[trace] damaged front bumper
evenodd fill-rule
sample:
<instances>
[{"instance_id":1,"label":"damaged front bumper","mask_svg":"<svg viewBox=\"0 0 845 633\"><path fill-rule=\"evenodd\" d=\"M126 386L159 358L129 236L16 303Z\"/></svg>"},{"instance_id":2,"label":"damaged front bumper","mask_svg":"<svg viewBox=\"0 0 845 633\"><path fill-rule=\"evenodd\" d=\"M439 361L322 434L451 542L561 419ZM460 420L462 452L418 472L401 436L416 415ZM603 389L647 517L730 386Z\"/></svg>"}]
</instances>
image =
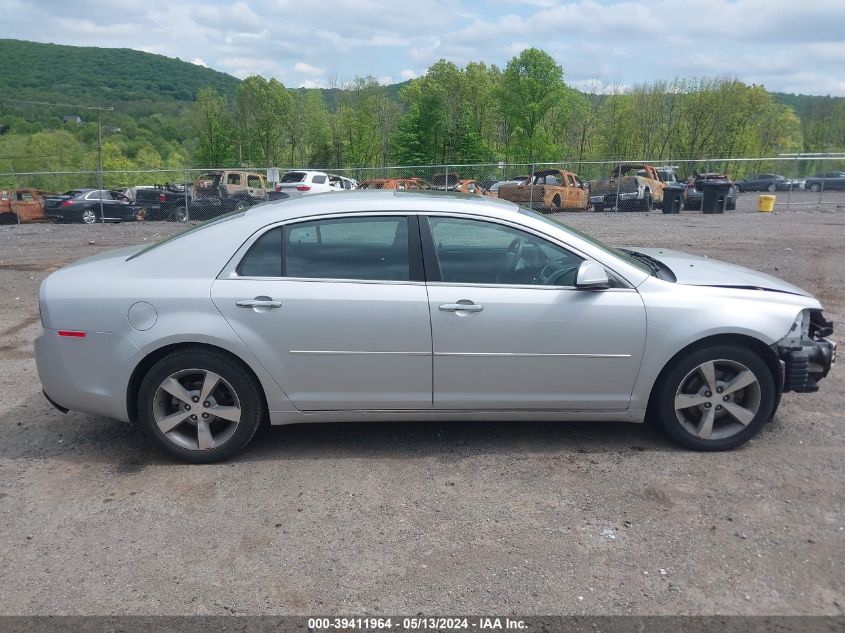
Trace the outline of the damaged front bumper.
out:
<instances>
[{"instance_id":1,"label":"damaged front bumper","mask_svg":"<svg viewBox=\"0 0 845 633\"><path fill-rule=\"evenodd\" d=\"M799 335L788 336L777 345L777 351L783 366L783 392L817 392L819 381L826 377L836 360L836 343L825 337L833 333L832 322L825 320L820 310L813 310L806 316L808 324Z\"/></svg>"}]
</instances>

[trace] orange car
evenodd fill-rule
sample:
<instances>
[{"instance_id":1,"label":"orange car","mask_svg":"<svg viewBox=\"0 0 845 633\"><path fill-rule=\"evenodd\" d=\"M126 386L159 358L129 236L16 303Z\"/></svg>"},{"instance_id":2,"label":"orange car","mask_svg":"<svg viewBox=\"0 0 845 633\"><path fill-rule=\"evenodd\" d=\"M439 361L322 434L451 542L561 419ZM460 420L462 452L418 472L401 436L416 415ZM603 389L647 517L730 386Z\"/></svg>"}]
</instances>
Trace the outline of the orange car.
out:
<instances>
[{"instance_id":1,"label":"orange car","mask_svg":"<svg viewBox=\"0 0 845 633\"><path fill-rule=\"evenodd\" d=\"M9 190L0 190L0 224L10 224L47 221L44 216L44 198L48 192L28 188Z\"/></svg>"},{"instance_id":2,"label":"orange car","mask_svg":"<svg viewBox=\"0 0 845 633\"><path fill-rule=\"evenodd\" d=\"M459 192L487 196L492 195L487 189L482 186L475 180L462 179L458 181L457 186L452 190Z\"/></svg>"},{"instance_id":3,"label":"orange car","mask_svg":"<svg viewBox=\"0 0 845 633\"><path fill-rule=\"evenodd\" d=\"M358 189L374 189L397 190L423 190L428 188L428 183L419 178L382 178L380 179L371 179L362 181L358 186Z\"/></svg>"}]
</instances>

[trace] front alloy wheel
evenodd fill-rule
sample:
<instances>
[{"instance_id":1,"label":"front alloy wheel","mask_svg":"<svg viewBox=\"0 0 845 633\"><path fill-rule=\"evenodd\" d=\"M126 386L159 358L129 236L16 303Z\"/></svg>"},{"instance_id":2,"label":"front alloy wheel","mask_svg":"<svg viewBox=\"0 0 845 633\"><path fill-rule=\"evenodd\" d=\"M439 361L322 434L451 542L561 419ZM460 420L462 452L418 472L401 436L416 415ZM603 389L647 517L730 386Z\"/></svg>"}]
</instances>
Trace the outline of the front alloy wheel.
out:
<instances>
[{"instance_id":1,"label":"front alloy wheel","mask_svg":"<svg viewBox=\"0 0 845 633\"><path fill-rule=\"evenodd\" d=\"M758 433L765 421L771 417L775 404L776 387L771 371L763 360L751 350L734 347L714 347L697 351L675 362L667 371L655 395L654 407L663 428L671 437L683 445L696 450L727 450L740 445Z\"/></svg>"},{"instance_id":2,"label":"front alloy wheel","mask_svg":"<svg viewBox=\"0 0 845 633\"><path fill-rule=\"evenodd\" d=\"M81 217L83 222L86 224L93 224L97 222L97 215L95 211L91 209L85 209L83 212Z\"/></svg>"}]
</instances>

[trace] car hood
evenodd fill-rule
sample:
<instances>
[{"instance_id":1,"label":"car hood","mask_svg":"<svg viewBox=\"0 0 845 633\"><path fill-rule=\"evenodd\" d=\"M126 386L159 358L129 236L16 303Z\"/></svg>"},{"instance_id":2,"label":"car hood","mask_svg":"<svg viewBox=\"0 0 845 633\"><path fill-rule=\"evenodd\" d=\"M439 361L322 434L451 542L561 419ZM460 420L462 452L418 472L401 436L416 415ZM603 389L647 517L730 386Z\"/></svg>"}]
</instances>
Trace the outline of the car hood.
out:
<instances>
[{"instance_id":1,"label":"car hood","mask_svg":"<svg viewBox=\"0 0 845 633\"><path fill-rule=\"evenodd\" d=\"M770 275L728 263L673 250L653 248L632 248L631 250L642 253L659 261L669 268L675 276L678 284L759 289L805 296L813 296L801 288Z\"/></svg>"}]
</instances>

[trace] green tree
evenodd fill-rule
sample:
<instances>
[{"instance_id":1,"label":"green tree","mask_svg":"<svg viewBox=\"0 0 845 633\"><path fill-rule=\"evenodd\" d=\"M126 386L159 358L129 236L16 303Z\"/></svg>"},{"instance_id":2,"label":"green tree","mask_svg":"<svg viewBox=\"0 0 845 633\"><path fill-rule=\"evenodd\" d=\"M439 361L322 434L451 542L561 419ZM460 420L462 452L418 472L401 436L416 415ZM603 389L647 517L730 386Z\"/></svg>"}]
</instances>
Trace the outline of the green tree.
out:
<instances>
[{"instance_id":1,"label":"green tree","mask_svg":"<svg viewBox=\"0 0 845 633\"><path fill-rule=\"evenodd\" d=\"M528 48L510 60L504 70L499 91L500 106L505 120L514 132L518 144L515 152L516 158L523 160L536 160L553 159L553 142L544 129L544 122L548 114L555 108L568 108L563 77L563 70L549 54L535 48Z\"/></svg>"},{"instance_id":2,"label":"green tree","mask_svg":"<svg viewBox=\"0 0 845 633\"><path fill-rule=\"evenodd\" d=\"M288 137L293 98L281 83L274 79L266 80L259 76L249 76L239 85L235 118L236 127L239 131L239 158L241 163L251 163L257 159L267 166L276 165L282 154L282 141Z\"/></svg>"},{"instance_id":3,"label":"green tree","mask_svg":"<svg viewBox=\"0 0 845 633\"><path fill-rule=\"evenodd\" d=\"M196 102L191 110L189 118L192 133L196 140L196 148L193 154L194 159L199 166L208 167L222 166L227 164L232 160L233 138L233 131L228 115L227 99L213 88L203 88L198 93Z\"/></svg>"}]
</instances>

